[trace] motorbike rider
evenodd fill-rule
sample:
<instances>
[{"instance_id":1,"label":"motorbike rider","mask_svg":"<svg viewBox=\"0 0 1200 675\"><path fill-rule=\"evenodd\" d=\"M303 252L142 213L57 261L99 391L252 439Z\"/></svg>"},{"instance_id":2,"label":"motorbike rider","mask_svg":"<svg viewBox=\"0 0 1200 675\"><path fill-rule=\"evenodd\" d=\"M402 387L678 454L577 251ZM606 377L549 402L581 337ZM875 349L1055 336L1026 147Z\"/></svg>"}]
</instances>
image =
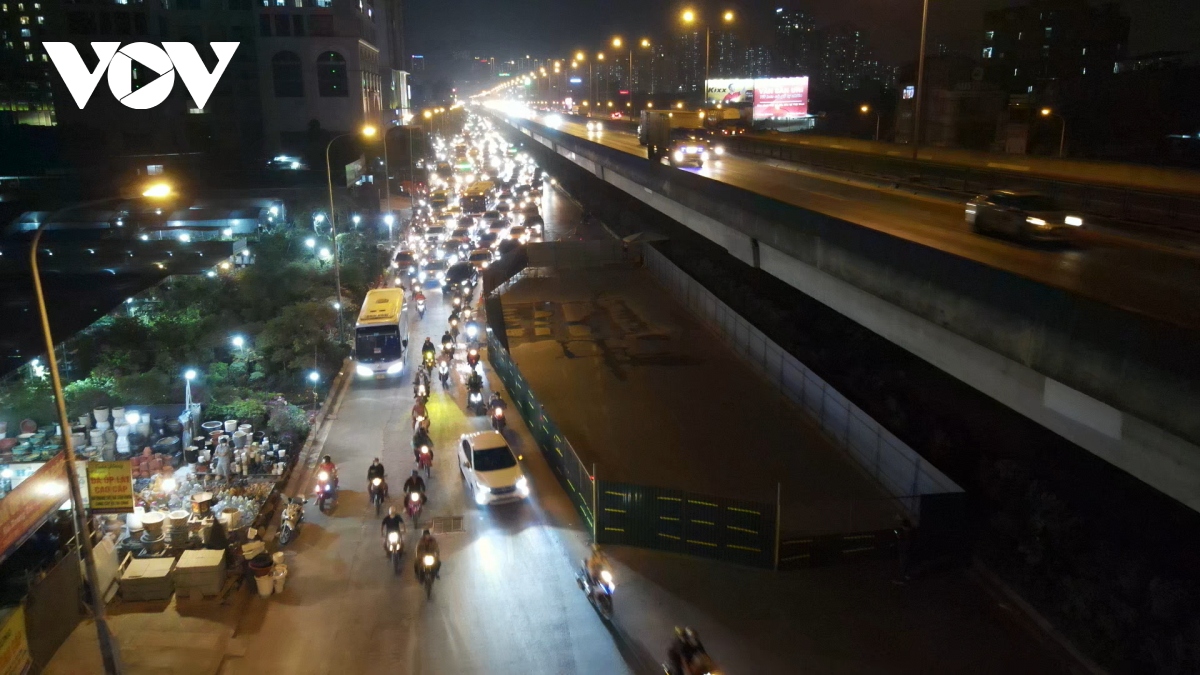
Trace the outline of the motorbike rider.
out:
<instances>
[{"instance_id":1,"label":"motorbike rider","mask_svg":"<svg viewBox=\"0 0 1200 675\"><path fill-rule=\"evenodd\" d=\"M421 502L423 506L426 500L426 486L424 480L419 474L418 470L414 469L412 473L403 486L406 497L414 492L419 493L421 497Z\"/></svg>"},{"instance_id":2,"label":"motorbike rider","mask_svg":"<svg viewBox=\"0 0 1200 675\"><path fill-rule=\"evenodd\" d=\"M423 418L419 427L427 430L430 424L429 415L424 400L420 399L417 399L412 408L412 422L416 425L419 418Z\"/></svg>"},{"instance_id":3,"label":"motorbike rider","mask_svg":"<svg viewBox=\"0 0 1200 675\"><path fill-rule=\"evenodd\" d=\"M325 455L322 461L318 466L318 474L323 471L327 473L332 486L336 489L338 484L337 466L332 461L330 455Z\"/></svg>"},{"instance_id":4,"label":"motorbike rider","mask_svg":"<svg viewBox=\"0 0 1200 675\"><path fill-rule=\"evenodd\" d=\"M367 474L368 485L376 478L384 479L386 474L384 467L378 457L376 457L371 465L368 467ZM385 499L388 493L386 481L381 484L381 485Z\"/></svg>"},{"instance_id":5,"label":"motorbike rider","mask_svg":"<svg viewBox=\"0 0 1200 675\"><path fill-rule=\"evenodd\" d=\"M423 292L420 288L416 288L414 292L413 297L413 301L416 303L425 302L426 298Z\"/></svg>"},{"instance_id":6,"label":"motorbike rider","mask_svg":"<svg viewBox=\"0 0 1200 675\"><path fill-rule=\"evenodd\" d=\"M444 351L449 352L452 356L454 345L454 338L448 329L441 338L441 343Z\"/></svg>"},{"instance_id":7,"label":"motorbike rider","mask_svg":"<svg viewBox=\"0 0 1200 675\"><path fill-rule=\"evenodd\" d=\"M598 544L593 543L591 547L591 554L585 563L585 571L589 578L589 585L593 586L598 582L601 572L610 568L609 560L603 552Z\"/></svg>"},{"instance_id":8,"label":"motorbike rider","mask_svg":"<svg viewBox=\"0 0 1200 675\"><path fill-rule=\"evenodd\" d=\"M683 628L675 626L675 637L669 650L668 654L672 668L672 672L678 675L688 675L693 659L699 654L705 653L705 649L692 628Z\"/></svg>"},{"instance_id":9,"label":"motorbike rider","mask_svg":"<svg viewBox=\"0 0 1200 675\"><path fill-rule=\"evenodd\" d=\"M389 506L388 513L382 520L381 527L381 536L383 537L385 554L387 554L387 536L389 532L397 532L403 538L405 526L401 515L397 510L395 506Z\"/></svg>"},{"instance_id":10,"label":"motorbike rider","mask_svg":"<svg viewBox=\"0 0 1200 675\"><path fill-rule=\"evenodd\" d=\"M441 359L438 363L439 377L445 386L448 383L450 374L448 361L445 359Z\"/></svg>"},{"instance_id":11,"label":"motorbike rider","mask_svg":"<svg viewBox=\"0 0 1200 675\"><path fill-rule=\"evenodd\" d=\"M420 394L421 385L424 385L424 389L426 397L431 392L431 384L428 373L422 368L415 373L413 380L413 387L414 397L418 397Z\"/></svg>"},{"instance_id":12,"label":"motorbike rider","mask_svg":"<svg viewBox=\"0 0 1200 675\"><path fill-rule=\"evenodd\" d=\"M433 449L433 443L426 427L419 427L413 436L412 447L415 461L419 461L419 450L421 446L426 446L430 448L431 454Z\"/></svg>"},{"instance_id":13,"label":"motorbike rider","mask_svg":"<svg viewBox=\"0 0 1200 675\"><path fill-rule=\"evenodd\" d=\"M436 354L436 347L432 342L431 338L427 336L422 346L421 352L423 360L433 358Z\"/></svg>"},{"instance_id":14,"label":"motorbike rider","mask_svg":"<svg viewBox=\"0 0 1200 675\"><path fill-rule=\"evenodd\" d=\"M488 406L489 409L494 410L498 408L502 410L506 410L507 404L502 398L498 391L494 391L489 401Z\"/></svg>"},{"instance_id":15,"label":"motorbike rider","mask_svg":"<svg viewBox=\"0 0 1200 675\"><path fill-rule=\"evenodd\" d=\"M425 555L433 555L435 559L433 571L435 578L439 576L441 564L440 553L438 542L432 535L429 529L425 529L417 545L416 553L414 561L414 570L419 576L419 570Z\"/></svg>"},{"instance_id":16,"label":"motorbike rider","mask_svg":"<svg viewBox=\"0 0 1200 675\"><path fill-rule=\"evenodd\" d=\"M471 392L481 391L483 386L483 381L481 376L478 372L473 370L466 383L468 391Z\"/></svg>"}]
</instances>

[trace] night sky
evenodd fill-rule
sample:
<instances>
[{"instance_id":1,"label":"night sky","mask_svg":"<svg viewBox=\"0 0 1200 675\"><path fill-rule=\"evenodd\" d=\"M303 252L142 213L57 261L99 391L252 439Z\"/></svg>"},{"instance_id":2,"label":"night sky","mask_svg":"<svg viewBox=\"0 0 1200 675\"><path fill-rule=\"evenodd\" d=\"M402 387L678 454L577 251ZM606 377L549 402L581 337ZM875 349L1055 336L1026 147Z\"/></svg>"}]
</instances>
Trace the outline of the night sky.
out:
<instances>
[{"instance_id":1,"label":"night sky","mask_svg":"<svg viewBox=\"0 0 1200 675\"><path fill-rule=\"evenodd\" d=\"M703 3L660 2L633 0L404 0L409 21L407 31L413 54L429 50L442 41L461 44L482 56L514 49L536 55L563 55L580 47L600 48L613 35L654 38L667 35L682 6L705 7ZM772 10L778 6L803 8L816 18L818 26L845 19L859 24L884 63L899 64L914 57L918 47L921 0L794 0L789 3L776 0L707 5L714 14L728 7L739 13L739 25L754 34L767 36ZM1200 50L1200 0L1122 0L1126 12L1132 19L1131 54L1160 50ZM930 45L943 42L958 50L973 51L979 39L983 10L1011 4L1028 4L1022 0L931 0Z\"/></svg>"}]
</instances>

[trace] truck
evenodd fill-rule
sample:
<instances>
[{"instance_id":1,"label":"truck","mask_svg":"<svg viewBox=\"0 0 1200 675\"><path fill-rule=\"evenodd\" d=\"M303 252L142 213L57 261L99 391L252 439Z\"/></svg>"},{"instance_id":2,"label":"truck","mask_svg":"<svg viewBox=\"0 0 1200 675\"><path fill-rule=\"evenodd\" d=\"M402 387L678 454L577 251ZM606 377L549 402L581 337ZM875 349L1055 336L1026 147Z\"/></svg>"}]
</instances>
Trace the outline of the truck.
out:
<instances>
[{"instance_id":1,"label":"truck","mask_svg":"<svg viewBox=\"0 0 1200 675\"><path fill-rule=\"evenodd\" d=\"M668 158L672 166L690 164L701 168L710 154L710 144L707 138L707 133L703 128L702 113L690 113L659 111L642 111L642 124L639 128L639 136L645 135L647 150L647 157L653 162L659 162L664 156ZM678 117L685 126L677 124Z\"/></svg>"},{"instance_id":2,"label":"truck","mask_svg":"<svg viewBox=\"0 0 1200 675\"><path fill-rule=\"evenodd\" d=\"M639 143L643 146L648 146L650 119L666 118L671 129L700 129L704 127L705 115L704 111L690 111L678 110L666 111L644 110L640 114L640 122L638 128Z\"/></svg>"}]
</instances>

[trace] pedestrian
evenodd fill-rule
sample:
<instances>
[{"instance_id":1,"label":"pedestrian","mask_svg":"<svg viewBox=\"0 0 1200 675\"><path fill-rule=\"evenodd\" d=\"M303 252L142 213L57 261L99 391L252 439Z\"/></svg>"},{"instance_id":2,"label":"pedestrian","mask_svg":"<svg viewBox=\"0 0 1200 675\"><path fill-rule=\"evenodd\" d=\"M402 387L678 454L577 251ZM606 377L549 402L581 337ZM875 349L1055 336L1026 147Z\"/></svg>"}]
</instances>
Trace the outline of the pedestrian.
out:
<instances>
[{"instance_id":1,"label":"pedestrian","mask_svg":"<svg viewBox=\"0 0 1200 675\"><path fill-rule=\"evenodd\" d=\"M893 583L903 585L911 580L910 569L913 540L915 533L915 529L911 521L906 517L902 517L894 532L897 539L897 556L896 573Z\"/></svg>"}]
</instances>

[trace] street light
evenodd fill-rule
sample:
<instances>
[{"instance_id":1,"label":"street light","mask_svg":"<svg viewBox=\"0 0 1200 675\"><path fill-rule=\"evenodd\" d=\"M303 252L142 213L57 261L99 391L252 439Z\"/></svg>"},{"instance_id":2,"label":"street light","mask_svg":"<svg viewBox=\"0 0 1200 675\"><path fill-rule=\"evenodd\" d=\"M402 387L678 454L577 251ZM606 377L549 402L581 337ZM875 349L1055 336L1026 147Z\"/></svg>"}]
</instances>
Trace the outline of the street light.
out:
<instances>
[{"instance_id":1,"label":"street light","mask_svg":"<svg viewBox=\"0 0 1200 675\"><path fill-rule=\"evenodd\" d=\"M340 260L337 239L336 214L334 200L330 154L331 148L334 142L341 138L355 135L353 131L333 137L328 143L325 153L326 157L327 181L330 205L331 236L333 243L333 257L335 276L335 283L338 299L342 297L342 289L340 281ZM376 132L375 126L366 125L359 131L364 137L373 137ZM338 317L338 339L340 344L344 339L343 322L340 311Z\"/></svg>"},{"instance_id":2,"label":"street light","mask_svg":"<svg viewBox=\"0 0 1200 675\"><path fill-rule=\"evenodd\" d=\"M633 85L632 81L633 75L633 47L632 43L629 47L628 57L629 63L627 75L627 86L629 91L630 101L632 101L633 95ZM619 49L623 43L622 37L616 36L612 38L612 46ZM643 38L640 42L641 48L649 48L651 44L648 38Z\"/></svg>"},{"instance_id":3,"label":"street light","mask_svg":"<svg viewBox=\"0 0 1200 675\"><path fill-rule=\"evenodd\" d=\"M310 237L305 240L305 246L311 249L315 248L316 244L315 239Z\"/></svg>"},{"instance_id":4,"label":"street light","mask_svg":"<svg viewBox=\"0 0 1200 675\"><path fill-rule=\"evenodd\" d=\"M1044 117L1055 117L1059 119L1061 128L1058 155L1059 158L1063 158L1065 150L1065 139L1066 121L1064 117L1058 114L1054 113L1052 109L1048 108L1042 108L1039 113Z\"/></svg>"},{"instance_id":5,"label":"street light","mask_svg":"<svg viewBox=\"0 0 1200 675\"><path fill-rule=\"evenodd\" d=\"M923 8L919 51L917 88L914 97L913 144L913 160L917 159L920 142L920 130L921 104L923 97L923 82L926 51L926 42L929 5L929 0L923 0Z\"/></svg>"},{"instance_id":6,"label":"street light","mask_svg":"<svg viewBox=\"0 0 1200 675\"><path fill-rule=\"evenodd\" d=\"M706 42L705 61L705 73L704 80L701 84L702 102L701 100L702 107L707 98L707 81L709 77L710 46L711 38L711 26L706 23L705 26ZM686 24L690 24L697 20L697 14L692 9L685 9L681 15L682 22ZM735 18L734 12L730 10L726 10L722 15L722 21L725 23L732 23Z\"/></svg>"},{"instance_id":7,"label":"street light","mask_svg":"<svg viewBox=\"0 0 1200 675\"><path fill-rule=\"evenodd\" d=\"M232 345L239 350L243 349L245 344L245 340L243 336L239 335L236 335L231 338Z\"/></svg>"},{"instance_id":8,"label":"street light","mask_svg":"<svg viewBox=\"0 0 1200 675\"><path fill-rule=\"evenodd\" d=\"M876 120L874 139L877 143L879 141L880 133L880 112L875 109L875 122ZM871 107L867 104L860 105L860 113L867 114L872 111Z\"/></svg>"},{"instance_id":9,"label":"street light","mask_svg":"<svg viewBox=\"0 0 1200 675\"><path fill-rule=\"evenodd\" d=\"M163 198L171 196L173 192L170 184L165 182L157 182L147 186L141 195L148 198Z\"/></svg>"}]
</instances>

